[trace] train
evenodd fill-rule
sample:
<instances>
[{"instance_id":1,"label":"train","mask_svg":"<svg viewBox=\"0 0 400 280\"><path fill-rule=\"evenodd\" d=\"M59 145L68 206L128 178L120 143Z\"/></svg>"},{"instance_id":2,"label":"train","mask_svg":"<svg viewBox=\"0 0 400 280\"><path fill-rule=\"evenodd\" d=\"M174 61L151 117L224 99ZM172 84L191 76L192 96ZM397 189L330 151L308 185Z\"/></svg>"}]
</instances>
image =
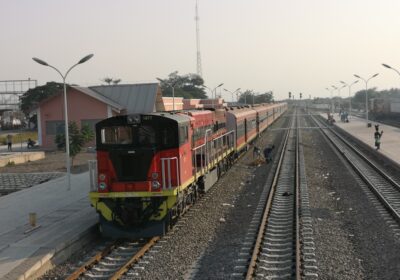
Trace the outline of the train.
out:
<instances>
[{"instance_id":1,"label":"train","mask_svg":"<svg viewBox=\"0 0 400 280\"><path fill-rule=\"evenodd\" d=\"M371 98L369 104L369 109L372 116L373 117L378 120L381 119L400 119L400 99L398 98Z\"/></svg>"},{"instance_id":2,"label":"train","mask_svg":"<svg viewBox=\"0 0 400 280\"><path fill-rule=\"evenodd\" d=\"M240 153L248 149L250 143L287 110L287 103L275 103L256 106L229 107L221 109L179 111L169 112L157 112L145 114L135 114L115 116L96 123L96 142L97 166L91 170L92 185L89 194L91 204L99 215L99 230L104 237L117 238L141 238L163 235L201 194L207 192L217 181L222 174L230 168Z\"/></svg>"}]
</instances>

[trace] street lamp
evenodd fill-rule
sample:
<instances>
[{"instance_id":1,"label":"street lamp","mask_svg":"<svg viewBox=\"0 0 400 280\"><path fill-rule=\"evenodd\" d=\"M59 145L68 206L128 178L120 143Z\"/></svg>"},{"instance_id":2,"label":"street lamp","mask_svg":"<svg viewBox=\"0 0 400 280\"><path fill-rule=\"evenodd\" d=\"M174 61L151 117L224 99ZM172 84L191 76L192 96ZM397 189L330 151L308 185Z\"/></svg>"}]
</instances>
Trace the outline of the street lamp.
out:
<instances>
[{"instance_id":1,"label":"street lamp","mask_svg":"<svg viewBox=\"0 0 400 280\"><path fill-rule=\"evenodd\" d=\"M333 90L334 89L325 88L326 90L330 92L331 102L331 109L332 115L334 113L333 106L333 92L332 94Z\"/></svg>"},{"instance_id":2,"label":"street lamp","mask_svg":"<svg viewBox=\"0 0 400 280\"><path fill-rule=\"evenodd\" d=\"M223 85L225 84L223 83L219 84L218 86L214 87L213 91L212 89L213 96L214 94L212 102L213 107L214 109L214 100L216 96L216 89L222 86Z\"/></svg>"},{"instance_id":3,"label":"street lamp","mask_svg":"<svg viewBox=\"0 0 400 280\"><path fill-rule=\"evenodd\" d=\"M163 83L164 83L172 88L172 92L173 104L173 108L172 108L173 110L171 111L175 111L174 93L174 88L177 82L176 80L174 83L169 83L164 80L160 78L155 78L158 80Z\"/></svg>"},{"instance_id":4,"label":"street lamp","mask_svg":"<svg viewBox=\"0 0 400 280\"><path fill-rule=\"evenodd\" d=\"M348 84L346 82L342 81L340 81L343 85L348 87L349 89L349 115L351 116L352 109L351 96L351 89L352 85L356 84L356 82L357 84L359 80L355 80L357 81L352 82L354 83Z\"/></svg>"},{"instance_id":5,"label":"street lamp","mask_svg":"<svg viewBox=\"0 0 400 280\"><path fill-rule=\"evenodd\" d=\"M343 86L335 87L333 87L337 90L338 90L339 101L338 102L339 106L339 110L341 110L341 89L347 86L344 85Z\"/></svg>"},{"instance_id":6,"label":"street lamp","mask_svg":"<svg viewBox=\"0 0 400 280\"><path fill-rule=\"evenodd\" d=\"M238 92L241 88L238 88L234 91L233 92L228 90L224 88L224 91L226 91L230 93L231 93L232 97L232 102L234 102L234 94Z\"/></svg>"},{"instance_id":7,"label":"street lamp","mask_svg":"<svg viewBox=\"0 0 400 280\"><path fill-rule=\"evenodd\" d=\"M76 64L72 65L64 75L56 68L53 66L42 60L34 57L33 60L38 63L44 66L47 66L54 69L54 70L60 74L63 80L64 98L64 104L65 126L65 135L66 155L67 178L67 190L71 190L70 177L70 157L69 140L69 136L68 119L67 102L66 83L65 83L67 76L72 69L78 65L83 63L87 61L93 57L94 56L93 54L89 54L81 59Z\"/></svg>"},{"instance_id":8,"label":"street lamp","mask_svg":"<svg viewBox=\"0 0 400 280\"><path fill-rule=\"evenodd\" d=\"M367 92L368 88L368 81L373 78L379 75L379 73L377 73L375 74L368 79L367 80L363 78L358 75L354 74L355 77L364 81L366 85L366 117L367 127L368 125L368 90Z\"/></svg>"},{"instance_id":9,"label":"street lamp","mask_svg":"<svg viewBox=\"0 0 400 280\"><path fill-rule=\"evenodd\" d=\"M386 64L381 64L385 67L391 69L398 73L400 76L400 72L396 69Z\"/></svg>"}]
</instances>

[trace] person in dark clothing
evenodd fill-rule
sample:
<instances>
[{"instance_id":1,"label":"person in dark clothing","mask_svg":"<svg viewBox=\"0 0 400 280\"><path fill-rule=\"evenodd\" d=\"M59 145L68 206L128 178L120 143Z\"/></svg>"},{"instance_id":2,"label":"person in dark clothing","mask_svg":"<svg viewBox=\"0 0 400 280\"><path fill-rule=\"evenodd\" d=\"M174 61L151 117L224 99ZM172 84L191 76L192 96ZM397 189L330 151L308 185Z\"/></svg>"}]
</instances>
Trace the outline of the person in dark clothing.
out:
<instances>
[{"instance_id":1,"label":"person in dark clothing","mask_svg":"<svg viewBox=\"0 0 400 280\"><path fill-rule=\"evenodd\" d=\"M272 152L275 146L273 145L271 146L267 146L264 150L263 152L266 162L267 163L271 161L272 161Z\"/></svg>"},{"instance_id":2,"label":"person in dark clothing","mask_svg":"<svg viewBox=\"0 0 400 280\"><path fill-rule=\"evenodd\" d=\"M380 149L381 139L383 133L383 129L380 133L377 129L374 134L375 142L375 146L377 151L378 150ZM379 128L379 125L378 126Z\"/></svg>"},{"instance_id":3,"label":"person in dark clothing","mask_svg":"<svg viewBox=\"0 0 400 280\"><path fill-rule=\"evenodd\" d=\"M12 135L10 134L8 134L6 138L7 138L7 143L8 151L12 151Z\"/></svg>"},{"instance_id":4,"label":"person in dark clothing","mask_svg":"<svg viewBox=\"0 0 400 280\"><path fill-rule=\"evenodd\" d=\"M255 145L254 144L253 153L253 159L255 158L259 159L261 155L261 151L260 148L259 148Z\"/></svg>"},{"instance_id":5,"label":"person in dark clothing","mask_svg":"<svg viewBox=\"0 0 400 280\"><path fill-rule=\"evenodd\" d=\"M27 146L28 150L30 148L34 148L34 146L36 143L36 142L29 138L28 137Z\"/></svg>"}]
</instances>

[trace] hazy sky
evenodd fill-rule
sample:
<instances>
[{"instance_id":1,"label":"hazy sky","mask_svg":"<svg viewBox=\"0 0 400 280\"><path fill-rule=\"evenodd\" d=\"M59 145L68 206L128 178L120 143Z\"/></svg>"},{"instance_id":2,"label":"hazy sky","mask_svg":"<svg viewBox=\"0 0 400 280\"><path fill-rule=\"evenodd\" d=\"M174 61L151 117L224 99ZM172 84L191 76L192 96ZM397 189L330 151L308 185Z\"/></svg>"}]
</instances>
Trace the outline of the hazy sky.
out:
<instances>
[{"instance_id":1,"label":"hazy sky","mask_svg":"<svg viewBox=\"0 0 400 280\"><path fill-rule=\"evenodd\" d=\"M379 72L380 76L370 81L370 85L383 89L400 86L400 76L393 71L382 67L380 63L386 63L400 70L400 0L199 0L201 48L203 75L206 86L213 87L223 82L226 89L253 89L260 92L273 90L276 99L286 98L289 91L297 94L302 91L303 97L330 96L325 87L339 84L340 79L349 82L355 80L353 73L366 77ZM116 1L94 0L36 0L0 0L0 80L33 78L43 84L51 80L61 81L55 70L34 63L31 58L38 57L64 71L86 54L94 53L92 60L74 69L66 81L84 85L100 84L100 79L108 76L122 79L122 83L154 81L156 77L164 77L176 70L183 74L196 72L196 50L194 14L195 0L120 0ZM359 83L353 90L359 90L365 85ZM342 89L342 95L348 95L347 89ZM230 100L230 95L225 95L226 99Z\"/></svg>"}]
</instances>

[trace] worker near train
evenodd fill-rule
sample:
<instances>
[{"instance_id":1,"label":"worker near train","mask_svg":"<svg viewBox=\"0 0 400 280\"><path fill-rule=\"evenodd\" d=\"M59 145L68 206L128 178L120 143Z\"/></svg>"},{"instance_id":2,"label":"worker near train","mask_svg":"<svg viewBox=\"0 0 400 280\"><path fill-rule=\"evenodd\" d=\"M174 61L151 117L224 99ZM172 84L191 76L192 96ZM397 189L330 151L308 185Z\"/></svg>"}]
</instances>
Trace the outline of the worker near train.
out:
<instances>
[{"instance_id":1,"label":"worker near train","mask_svg":"<svg viewBox=\"0 0 400 280\"><path fill-rule=\"evenodd\" d=\"M383 129L380 133L377 129L374 134L375 142L375 146L377 151L378 150L380 149L381 139L381 138L383 134Z\"/></svg>"},{"instance_id":2,"label":"worker near train","mask_svg":"<svg viewBox=\"0 0 400 280\"><path fill-rule=\"evenodd\" d=\"M253 159L258 158L256 159L260 159L261 155L261 151L260 148L255 145L254 144L253 153Z\"/></svg>"},{"instance_id":3,"label":"worker near train","mask_svg":"<svg viewBox=\"0 0 400 280\"><path fill-rule=\"evenodd\" d=\"M275 147L274 145L270 146L268 144L266 148L265 148L263 152L266 162L267 163L271 162L272 160L272 152Z\"/></svg>"}]
</instances>

